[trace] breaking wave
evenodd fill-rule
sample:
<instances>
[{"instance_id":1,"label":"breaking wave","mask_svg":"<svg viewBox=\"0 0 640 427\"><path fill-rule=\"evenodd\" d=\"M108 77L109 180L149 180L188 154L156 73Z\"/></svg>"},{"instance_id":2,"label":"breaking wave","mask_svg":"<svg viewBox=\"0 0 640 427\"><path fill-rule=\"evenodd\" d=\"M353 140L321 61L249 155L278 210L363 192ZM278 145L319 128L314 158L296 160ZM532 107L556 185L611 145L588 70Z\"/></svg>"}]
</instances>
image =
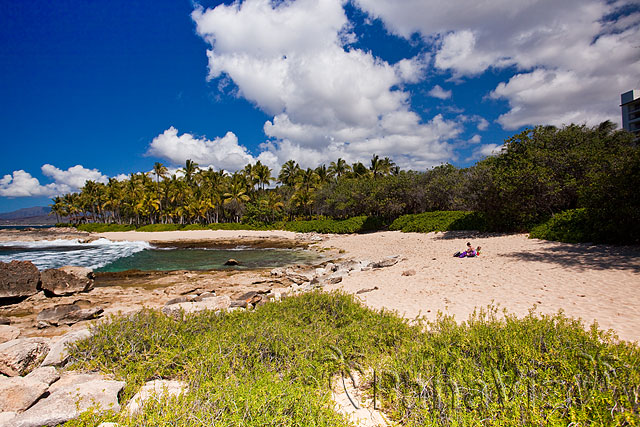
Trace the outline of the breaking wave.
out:
<instances>
[{"instance_id":1,"label":"breaking wave","mask_svg":"<svg viewBox=\"0 0 640 427\"><path fill-rule=\"evenodd\" d=\"M7 262L14 260L31 261L41 270L52 268L57 268L67 265L79 266L97 269L121 258L128 257L136 253L151 248L150 243L139 241L113 241L102 238L88 243L84 243L78 240L62 240L25 242L19 241L0 242L0 261Z\"/></svg>"}]
</instances>

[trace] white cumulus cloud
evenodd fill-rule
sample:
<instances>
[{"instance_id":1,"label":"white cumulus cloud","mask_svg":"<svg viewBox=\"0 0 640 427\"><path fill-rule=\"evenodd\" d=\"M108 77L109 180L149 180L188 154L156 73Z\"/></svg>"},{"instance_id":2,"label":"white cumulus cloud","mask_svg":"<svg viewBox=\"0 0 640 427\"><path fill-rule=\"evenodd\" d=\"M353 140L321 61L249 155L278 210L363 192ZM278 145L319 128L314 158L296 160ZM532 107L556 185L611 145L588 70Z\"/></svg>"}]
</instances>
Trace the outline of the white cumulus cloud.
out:
<instances>
[{"instance_id":1,"label":"white cumulus cloud","mask_svg":"<svg viewBox=\"0 0 640 427\"><path fill-rule=\"evenodd\" d=\"M572 122L592 124L607 119L620 123L619 94L637 86L640 70L640 52L637 47L640 36L640 12L620 12L634 2L630 0L607 1L603 0L492 0L488 1L462 0L447 3L434 0L405 0L401 3L391 0L356 0L359 6L373 16L381 19L389 31L407 39L417 33L434 46L434 64L437 69L451 73L453 79L472 78L490 69L516 68L517 74L497 86L490 96L495 99L505 99L511 110L500 117L499 122L505 129L514 129L525 125L548 124L560 125Z\"/></svg>"},{"instance_id":2,"label":"white cumulus cloud","mask_svg":"<svg viewBox=\"0 0 640 427\"><path fill-rule=\"evenodd\" d=\"M18 170L6 175L0 180L0 196L5 197L20 197L43 196L51 196L58 193L55 184L50 184L43 186L40 184L39 180L24 170Z\"/></svg>"},{"instance_id":3,"label":"white cumulus cloud","mask_svg":"<svg viewBox=\"0 0 640 427\"><path fill-rule=\"evenodd\" d=\"M146 154L166 159L176 165L183 165L188 158L203 167L211 166L217 169L234 170L240 169L248 163L256 161L248 152L246 148L238 144L238 138L234 133L228 132L225 136L211 140L204 138L198 138L188 133L178 135L178 130L172 126L153 139Z\"/></svg>"},{"instance_id":4,"label":"white cumulus cloud","mask_svg":"<svg viewBox=\"0 0 640 427\"><path fill-rule=\"evenodd\" d=\"M444 100L447 99L451 98L452 94L452 91L443 89L440 85L435 85L428 93L430 96Z\"/></svg>"},{"instance_id":5,"label":"white cumulus cloud","mask_svg":"<svg viewBox=\"0 0 640 427\"><path fill-rule=\"evenodd\" d=\"M80 165L73 166L66 170L62 170L50 164L44 164L41 169L44 175L52 178L54 182L42 185L39 180L24 170L18 170L4 176L0 181L0 196L5 197L18 197L53 196L76 191L83 187L87 180L92 180L97 182L106 183L109 179L96 169L87 169Z\"/></svg>"},{"instance_id":6,"label":"white cumulus cloud","mask_svg":"<svg viewBox=\"0 0 640 427\"><path fill-rule=\"evenodd\" d=\"M350 24L345 13L343 0L300 0L275 3L268 0L248 0L230 6L220 5L212 9L197 8L192 15L199 35L211 45L207 53L209 60L209 78L230 79L237 87L237 93L274 117L265 123L264 131L272 140L262 147L269 159L281 163L292 158L307 166L314 166L323 161L333 161L339 156L352 161L368 161L374 153L396 159L411 167L439 164L449 158L451 150L446 141L457 136L462 130L461 124L438 116L425 120L410 110L410 93L402 89L405 85L419 82L424 78L428 62L423 55L413 58L405 58L394 64L382 60L371 53L346 45L355 39L349 36Z\"/></svg>"}]
</instances>

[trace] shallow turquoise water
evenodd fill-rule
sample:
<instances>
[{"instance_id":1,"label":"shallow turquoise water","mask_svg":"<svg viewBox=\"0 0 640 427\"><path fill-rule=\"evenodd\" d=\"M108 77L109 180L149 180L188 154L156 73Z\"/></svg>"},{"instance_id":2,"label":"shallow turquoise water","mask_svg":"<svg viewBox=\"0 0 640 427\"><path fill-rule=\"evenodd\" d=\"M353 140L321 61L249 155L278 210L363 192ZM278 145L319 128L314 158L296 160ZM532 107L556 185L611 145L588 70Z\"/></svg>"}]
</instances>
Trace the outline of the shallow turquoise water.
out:
<instances>
[{"instance_id":1,"label":"shallow turquoise water","mask_svg":"<svg viewBox=\"0 0 640 427\"><path fill-rule=\"evenodd\" d=\"M189 270L234 269L247 269L280 267L292 264L310 264L319 260L320 256L314 253L298 249L257 249L247 248L230 250L226 249L155 249L144 250L111 262L96 270L100 272L117 272L129 270L156 271ZM230 257L240 262L240 266L225 266L224 264Z\"/></svg>"}]
</instances>

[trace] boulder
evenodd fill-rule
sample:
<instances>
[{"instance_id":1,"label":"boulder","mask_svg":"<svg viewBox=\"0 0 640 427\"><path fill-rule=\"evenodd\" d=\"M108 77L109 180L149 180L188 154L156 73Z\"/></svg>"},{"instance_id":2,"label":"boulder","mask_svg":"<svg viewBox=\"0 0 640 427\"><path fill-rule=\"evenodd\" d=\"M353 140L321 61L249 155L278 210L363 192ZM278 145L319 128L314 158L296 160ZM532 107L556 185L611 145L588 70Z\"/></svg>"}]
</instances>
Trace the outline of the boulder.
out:
<instances>
[{"instance_id":1,"label":"boulder","mask_svg":"<svg viewBox=\"0 0 640 427\"><path fill-rule=\"evenodd\" d=\"M193 298L193 301L201 301L205 299L214 297L216 296L215 291L213 292L205 292Z\"/></svg>"},{"instance_id":2,"label":"boulder","mask_svg":"<svg viewBox=\"0 0 640 427\"><path fill-rule=\"evenodd\" d=\"M246 293L239 297L239 300L245 301L248 304L255 305L261 302L263 298L261 294L259 292L255 291L250 291Z\"/></svg>"},{"instance_id":3,"label":"boulder","mask_svg":"<svg viewBox=\"0 0 640 427\"><path fill-rule=\"evenodd\" d=\"M416 270L412 269L407 270L403 271L402 276L412 276L416 275Z\"/></svg>"},{"instance_id":4,"label":"boulder","mask_svg":"<svg viewBox=\"0 0 640 427\"><path fill-rule=\"evenodd\" d=\"M129 415L132 416L140 412L147 401L152 398L158 400L180 395L188 390L187 384L181 381L165 380L155 380L146 383L131 399L125 408L125 412Z\"/></svg>"},{"instance_id":5,"label":"boulder","mask_svg":"<svg viewBox=\"0 0 640 427\"><path fill-rule=\"evenodd\" d=\"M0 345L0 373L10 376L24 375L31 370L36 367L49 350L48 340L44 338L22 338L9 341Z\"/></svg>"},{"instance_id":6,"label":"boulder","mask_svg":"<svg viewBox=\"0 0 640 427\"><path fill-rule=\"evenodd\" d=\"M9 318L1 316L0 317L0 325L10 325L11 322Z\"/></svg>"},{"instance_id":7,"label":"boulder","mask_svg":"<svg viewBox=\"0 0 640 427\"><path fill-rule=\"evenodd\" d=\"M220 311L229 309L231 305L231 299L227 296L221 296L219 297L215 297L207 298L201 301L185 302L164 306L161 311L166 315L178 318L182 310L186 314L188 314L204 310Z\"/></svg>"},{"instance_id":8,"label":"boulder","mask_svg":"<svg viewBox=\"0 0 640 427\"><path fill-rule=\"evenodd\" d=\"M270 271L271 276L276 277L283 277L285 274L283 269L281 268L275 268Z\"/></svg>"},{"instance_id":9,"label":"boulder","mask_svg":"<svg viewBox=\"0 0 640 427\"><path fill-rule=\"evenodd\" d=\"M165 303L165 306L176 304L184 302L188 302L192 301L192 298L187 296L179 296L181 297L176 297L169 300Z\"/></svg>"},{"instance_id":10,"label":"boulder","mask_svg":"<svg viewBox=\"0 0 640 427\"><path fill-rule=\"evenodd\" d=\"M75 303L73 304L64 304L56 305L55 307L42 310L37 316L36 321L44 325L50 325L57 326L62 324L67 325L71 325L83 320L88 320L96 318L104 311L101 307L96 307L84 309Z\"/></svg>"},{"instance_id":11,"label":"boulder","mask_svg":"<svg viewBox=\"0 0 640 427\"><path fill-rule=\"evenodd\" d=\"M41 367L42 366L37 368L28 374L25 378L27 378L50 385L55 382L60 378L60 374L57 372L56 368L52 366Z\"/></svg>"},{"instance_id":12,"label":"boulder","mask_svg":"<svg viewBox=\"0 0 640 427\"><path fill-rule=\"evenodd\" d=\"M94 280L94 275L91 269L82 267L67 266L57 269L50 269L46 270L41 273L41 287L48 294L56 296L62 296L71 295L76 293L89 291L93 288Z\"/></svg>"},{"instance_id":13,"label":"boulder","mask_svg":"<svg viewBox=\"0 0 640 427\"><path fill-rule=\"evenodd\" d=\"M83 339L89 338L92 334L86 329L75 331L68 333L63 336L51 345L50 350L43 362L41 366L59 366L65 363L69 355L66 347L70 344Z\"/></svg>"},{"instance_id":14,"label":"boulder","mask_svg":"<svg viewBox=\"0 0 640 427\"><path fill-rule=\"evenodd\" d=\"M17 328L12 326L6 325L0 325L0 343L3 343L17 338L20 334L20 330Z\"/></svg>"},{"instance_id":15,"label":"boulder","mask_svg":"<svg viewBox=\"0 0 640 427\"><path fill-rule=\"evenodd\" d=\"M27 377L17 377L0 378L0 412L21 412L27 409L41 397L49 388L49 384L41 382L36 379Z\"/></svg>"},{"instance_id":16,"label":"boulder","mask_svg":"<svg viewBox=\"0 0 640 427\"><path fill-rule=\"evenodd\" d=\"M240 264L240 262L234 259L228 259L224 264L224 265L229 266L236 266Z\"/></svg>"},{"instance_id":17,"label":"boulder","mask_svg":"<svg viewBox=\"0 0 640 427\"><path fill-rule=\"evenodd\" d=\"M336 284L342 282L343 277L340 275L332 275L332 277L329 277L326 281L326 283L331 284Z\"/></svg>"},{"instance_id":18,"label":"boulder","mask_svg":"<svg viewBox=\"0 0 640 427\"><path fill-rule=\"evenodd\" d=\"M286 269L285 272L286 277L290 280L295 283L300 284L313 280L314 276L312 275L301 273L296 272L291 269Z\"/></svg>"},{"instance_id":19,"label":"boulder","mask_svg":"<svg viewBox=\"0 0 640 427\"><path fill-rule=\"evenodd\" d=\"M40 273L36 266L31 261L14 261L8 263L0 262L0 299L5 298L17 298L30 296L38 293L38 286L40 279Z\"/></svg>"},{"instance_id":20,"label":"boulder","mask_svg":"<svg viewBox=\"0 0 640 427\"><path fill-rule=\"evenodd\" d=\"M376 268L381 268L388 267L392 266L396 264L400 261L400 259L399 255L397 255L393 256L387 257L377 262L373 262L369 264L369 267Z\"/></svg>"},{"instance_id":21,"label":"boulder","mask_svg":"<svg viewBox=\"0 0 640 427\"><path fill-rule=\"evenodd\" d=\"M120 412L120 406L118 400L118 393L125 387L125 382L106 379L100 376L92 375L87 376L69 375L68 379L63 377L49 388L50 396L40 400L26 411L12 419L11 422L14 427L28 427L53 426L64 423L79 416L83 412L90 408L98 412L109 410Z\"/></svg>"},{"instance_id":22,"label":"boulder","mask_svg":"<svg viewBox=\"0 0 640 427\"><path fill-rule=\"evenodd\" d=\"M16 417L17 413L15 412L0 412L0 427L13 427L12 420Z\"/></svg>"}]
</instances>

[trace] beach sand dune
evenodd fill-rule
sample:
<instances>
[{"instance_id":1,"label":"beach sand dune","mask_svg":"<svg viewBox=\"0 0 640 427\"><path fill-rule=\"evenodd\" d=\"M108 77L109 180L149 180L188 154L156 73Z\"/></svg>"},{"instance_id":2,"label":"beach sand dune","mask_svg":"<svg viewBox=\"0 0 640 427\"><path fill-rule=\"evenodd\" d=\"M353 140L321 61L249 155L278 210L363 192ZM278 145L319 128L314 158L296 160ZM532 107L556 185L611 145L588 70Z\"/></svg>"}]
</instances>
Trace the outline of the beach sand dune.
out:
<instances>
[{"instance_id":1,"label":"beach sand dune","mask_svg":"<svg viewBox=\"0 0 640 427\"><path fill-rule=\"evenodd\" d=\"M539 313L554 314L561 310L568 316L582 319L587 326L597 321L601 329L613 329L622 340L640 341L640 252L637 248L582 244L568 244L530 239L524 234L497 235L456 232L422 234L394 232L380 232L361 235L334 236L324 241L321 246L340 248L351 258L374 261L387 256L400 255L406 259L391 267L347 275L340 284L328 286L327 290L338 289L351 293L377 286L379 289L357 295L365 304L373 308L394 310L408 318L423 316L430 320L434 320L438 311L455 316L456 321L465 321L476 308L494 304L520 317L526 315L533 307ZM483 248L481 256L474 258L453 258L453 252L464 250L467 241Z\"/></svg>"}]
</instances>

